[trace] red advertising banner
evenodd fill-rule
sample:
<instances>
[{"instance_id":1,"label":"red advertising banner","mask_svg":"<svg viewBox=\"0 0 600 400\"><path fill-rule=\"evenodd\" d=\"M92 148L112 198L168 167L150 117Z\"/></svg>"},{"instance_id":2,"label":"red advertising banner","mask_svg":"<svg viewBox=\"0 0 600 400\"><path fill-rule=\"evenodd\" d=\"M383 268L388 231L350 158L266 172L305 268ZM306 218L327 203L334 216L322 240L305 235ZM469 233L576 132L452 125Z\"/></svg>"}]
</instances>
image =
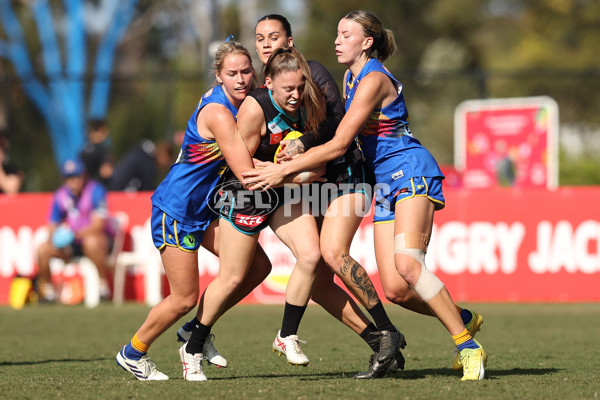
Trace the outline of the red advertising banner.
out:
<instances>
[{"instance_id":1,"label":"red advertising banner","mask_svg":"<svg viewBox=\"0 0 600 400\"><path fill-rule=\"evenodd\" d=\"M571 187L549 191L542 189L497 188L486 190L445 189L447 207L436 214L433 234L426 260L428 265L444 282L456 302L575 302L600 301L600 215L596 210L600 200L600 187ZM37 246L48 237L45 226L51 193L0 196L0 304L7 304L9 283L16 275L33 277L37 272L35 253ZM123 263L127 265L125 299L154 304L168 294L168 285L163 275L158 252L153 246L149 233L150 193L127 194L114 192L109 195L110 211L128 216L127 238L122 256ZM287 280L295 261L289 250L268 229L262 232L260 241L273 264L272 274L244 301L259 303L283 303ZM373 251L373 225L367 216L355 237L350 254L365 267L383 298ZM204 287L216 276L219 266L217 258L203 250L199 254L200 285ZM81 279L81 275L76 267L52 271L62 279Z\"/></svg>"},{"instance_id":2,"label":"red advertising banner","mask_svg":"<svg viewBox=\"0 0 600 400\"><path fill-rule=\"evenodd\" d=\"M553 189L557 187L558 155L557 151L558 109L556 102L548 97L531 97L526 98L472 100L461 103L455 112L455 167L462 175L462 185L466 188L488 188L498 186L528 188L544 188Z\"/></svg>"}]
</instances>

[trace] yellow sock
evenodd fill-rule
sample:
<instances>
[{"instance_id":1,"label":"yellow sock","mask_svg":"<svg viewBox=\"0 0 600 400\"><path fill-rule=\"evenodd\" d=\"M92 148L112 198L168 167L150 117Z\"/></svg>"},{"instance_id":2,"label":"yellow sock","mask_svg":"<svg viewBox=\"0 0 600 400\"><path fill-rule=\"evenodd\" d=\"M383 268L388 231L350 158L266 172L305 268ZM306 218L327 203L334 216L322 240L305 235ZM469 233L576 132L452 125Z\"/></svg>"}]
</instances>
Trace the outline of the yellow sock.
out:
<instances>
[{"instance_id":1,"label":"yellow sock","mask_svg":"<svg viewBox=\"0 0 600 400\"><path fill-rule=\"evenodd\" d=\"M132 347L136 350L142 353L147 353L150 346L144 343L138 338L137 333L136 333L132 339L131 342Z\"/></svg>"},{"instance_id":2,"label":"yellow sock","mask_svg":"<svg viewBox=\"0 0 600 400\"><path fill-rule=\"evenodd\" d=\"M465 328L462 332L456 335L452 335L452 338L454 342L457 347L473 338L471 336Z\"/></svg>"}]
</instances>

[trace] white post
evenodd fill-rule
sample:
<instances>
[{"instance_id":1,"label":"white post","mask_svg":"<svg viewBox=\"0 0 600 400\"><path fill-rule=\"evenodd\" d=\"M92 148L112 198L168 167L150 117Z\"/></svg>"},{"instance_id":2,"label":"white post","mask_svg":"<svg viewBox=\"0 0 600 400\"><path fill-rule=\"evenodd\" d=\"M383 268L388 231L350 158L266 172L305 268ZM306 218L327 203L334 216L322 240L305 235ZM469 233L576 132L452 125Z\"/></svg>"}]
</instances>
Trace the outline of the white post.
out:
<instances>
[{"instance_id":1,"label":"white post","mask_svg":"<svg viewBox=\"0 0 600 400\"><path fill-rule=\"evenodd\" d=\"M88 308L95 308L100 302L100 278L96 266L86 257L82 257L79 262L81 273L83 278L84 294L84 305Z\"/></svg>"}]
</instances>

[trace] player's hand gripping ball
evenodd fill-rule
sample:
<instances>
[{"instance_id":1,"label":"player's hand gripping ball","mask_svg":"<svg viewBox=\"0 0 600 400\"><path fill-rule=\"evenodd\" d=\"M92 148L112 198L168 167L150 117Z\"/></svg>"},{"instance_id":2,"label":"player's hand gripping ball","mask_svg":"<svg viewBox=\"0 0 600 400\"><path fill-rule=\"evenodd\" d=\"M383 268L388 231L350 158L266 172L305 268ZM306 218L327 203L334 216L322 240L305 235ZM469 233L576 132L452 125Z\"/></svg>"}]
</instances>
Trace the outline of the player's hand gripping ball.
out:
<instances>
[{"instance_id":1,"label":"player's hand gripping ball","mask_svg":"<svg viewBox=\"0 0 600 400\"><path fill-rule=\"evenodd\" d=\"M283 139L284 140L291 140L300 138L303 134L301 132L293 130L288 133ZM274 159L274 163L278 163L277 154L278 154L282 151L282 147L280 143L275 153Z\"/></svg>"}]
</instances>

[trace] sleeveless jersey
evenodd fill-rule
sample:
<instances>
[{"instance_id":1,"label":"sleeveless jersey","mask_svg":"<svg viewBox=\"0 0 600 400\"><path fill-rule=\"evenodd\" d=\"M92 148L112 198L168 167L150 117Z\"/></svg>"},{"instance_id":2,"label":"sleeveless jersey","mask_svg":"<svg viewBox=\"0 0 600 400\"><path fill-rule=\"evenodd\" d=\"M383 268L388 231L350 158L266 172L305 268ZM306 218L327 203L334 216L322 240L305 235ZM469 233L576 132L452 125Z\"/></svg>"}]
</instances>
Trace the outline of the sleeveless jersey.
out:
<instances>
[{"instance_id":1,"label":"sleeveless jersey","mask_svg":"<svg viewBox=\"0 0 600 400\"><path fill-rule=\"evenodd\" d=\"M231 170L228 170L226 180L221 199L220 213L222 217L231 222L235 228L244 233L251 234L258 232L268 226L269 221L268 216L283 204L284 194L284 188L280 187L266 191L251 191L252 195L241 184ZM249 95L257 101L263 111L266 125L266 134L262 137L253 157L262 161L272 161L281 140L290 132L295 130L303 133L304 125L304 119L301 111L295 119L286 114L273 100L267 87L262 87L252 91Z\"/></svg>"},{"instance_id":2,"label":"sleeveless jersey","mask_svg":"<svg viewBox=\"0 0 600 400\"><path fill-rule=\"evenodd\" d=\"M235 119L236 118L238 110L228 99L220 86L216 86L203 95L188 122L179 156L167 176L157 188L151 198L154 205L176 220L192 225L207 227L215 218L215 215L209 206L214 202L215 189L227 168L226 162L215 140L208 140L201 137L197 129L197 116L204 106L211 103L220 104L226 107Z\"/></svg>"},{"instance_id":3,"label":"sleeveless jersey","mask_svg":"<svg viewBox=\"0 0 600 400\"><path fill-rule=\"evenodd\" d=\"M375 109L358 135L358 140L367 164L375 174L377 183L383 183L403 177L415 177L419 176L432 177L443 177L443 174L433 156L412 134L409 128L409 118L402 91L402 86L384 66L379 60L372 58L365 65L355 79L351 83L351 73L347 74L344 89L346 99L345 108L347 112L352 102L354 95L361 80L368 74L372 72L381 72L390 78L398 89L398 95L394 101L382 109Z\"/></svg>"},{"instance_id":4,"label":"sleeveless jersey","mask_svg":"<svg viewBox=\"0 0 600 400\"><path fill-rule=\"evenodd\" d=\"M265 87L260 87L252 91L248 96L254 98L262 108L267 129L266 134L262 137L253 157L261 161L272 161L281 140L291 131L296 131L303 132L304 128L304 117L301 109L296 119L295 119L286 114L274 101L271 96L270 91ZM230 169L227 173L226 181L234 186L228 186L239 190L245 190ZM283 188L275 188L278 195L283 195Z\"/></svg>"},{"instance_id":5,"label":"sleeveless jersey","mask_svg":"<svg viewBox=\"0 0 600 400\"><path fill-rule=\"evenodd\" d=\"M344 107L339 93L339 89L334 79L329 72L323 65L316 61L308 60L307 62L310 68L313 80L325 96L326 104L326 118L319 126L316 133L305 134L300 140L304 145L305 150L318 145L326 143L334 137L337 128L344 115ZM364 166L361 153L354 141L353 141L344 155L327 163L325 176L328 183L341 184L339 183L354 184L364 183L366 178L363 170Z\"/></svg>"},{"instance_id":6,"label":"sleeveless jersey","mask_svg":"<svg viewBox=\"0 0 600 400\"><path fill-rule=\"evenodd\" d=\"M302 108L297 117L293 118L285 113L274 101L271 96L270 92L265 86L252 91L249 96L254 98L262 108L264 115L267 128L266 134L262 137L259 145L253 157L262 161L272 161L281 140L290 132L295 130L304 133L304 117Z\"/></svg>"}]
</instances>

